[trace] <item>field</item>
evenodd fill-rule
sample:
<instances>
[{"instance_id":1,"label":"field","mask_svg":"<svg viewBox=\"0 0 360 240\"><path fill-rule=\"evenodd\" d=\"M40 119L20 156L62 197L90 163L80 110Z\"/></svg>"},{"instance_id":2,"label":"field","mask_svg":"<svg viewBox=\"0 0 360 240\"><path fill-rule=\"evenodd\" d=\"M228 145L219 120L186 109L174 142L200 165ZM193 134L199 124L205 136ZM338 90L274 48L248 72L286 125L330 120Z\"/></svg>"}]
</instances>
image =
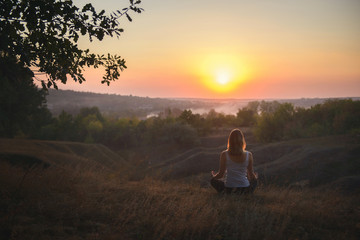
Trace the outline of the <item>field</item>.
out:
<instances>
[{"instance_id":1,"label":"field","mask_svg":"<svg viewBox=\"0 0 360 240\"><path fill-rule=\"evenodd\" d=\"M101 145L76 143L9 139L0 139L0 214L1 239L358 239L360 230L359 185L359 142L357 136L335 136L312 139L303 139L265 144L256 143L252 138L251 131L245 130L248 141L248 149L252 151L256 160L255 168L261 176L261 184L254 194L249 196L227 196L219 195L208 186L209 170L217 170L219 151L224 148L225 131L203 139L201 145L192 149L179 149L166 147L167 151L141 149L135 154L116 153Z\"/></svg>"}]
</instances>

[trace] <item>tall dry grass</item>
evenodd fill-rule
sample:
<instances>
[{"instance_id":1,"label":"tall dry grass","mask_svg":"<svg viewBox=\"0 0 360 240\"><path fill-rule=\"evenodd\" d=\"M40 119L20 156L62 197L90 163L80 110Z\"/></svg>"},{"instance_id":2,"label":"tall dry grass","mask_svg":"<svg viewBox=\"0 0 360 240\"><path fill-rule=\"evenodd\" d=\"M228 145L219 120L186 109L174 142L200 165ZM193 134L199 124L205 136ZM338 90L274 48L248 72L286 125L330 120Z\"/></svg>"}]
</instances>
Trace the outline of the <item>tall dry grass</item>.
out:
<instances>
[{"instance_id":1,"label":"tall dry grass","mask_svg":"<svg viewBox=\"0 0 360 240\"><path fill-rule=\"evenodd\" d=\"M45 169L23 169L4 164L0 165L0 211L1 239L219 239L358 239L360 227L359 208L358 204L359 196L343 196L336 192L309 190L294 190L272 186L262 186L251 196L226 196L217 194L213 189L200 187L197 182L183 183L176 181L165 182L149 178L130 182L127 169L110 172L102 170L77 168L63 169L52 167Z\"/></svg>"}]
</instances>

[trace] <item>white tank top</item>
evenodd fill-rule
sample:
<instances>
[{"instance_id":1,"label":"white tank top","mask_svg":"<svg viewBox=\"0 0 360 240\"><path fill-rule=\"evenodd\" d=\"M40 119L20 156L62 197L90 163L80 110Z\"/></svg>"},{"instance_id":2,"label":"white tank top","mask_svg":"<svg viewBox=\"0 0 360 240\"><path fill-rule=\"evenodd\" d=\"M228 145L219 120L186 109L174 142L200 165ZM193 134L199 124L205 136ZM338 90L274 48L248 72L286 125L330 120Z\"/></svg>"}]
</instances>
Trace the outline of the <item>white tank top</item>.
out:
<instances>
[{"instance_id":1,"label":"white tank top","mask_svg":"<svg viewBox=\"0 0 360 240\"><path fill-rule=\"evenodd\" d=\"M231 160L229 156L229 152L226 152L226 174L224 184L225 182L225 187L233 188L236 187L249 187L250 185L249 181L247 177L247 170L249 159L249 152L246 151L246 157L245 161L241 162L238 163Z\"/></svg>"}]
</instances>

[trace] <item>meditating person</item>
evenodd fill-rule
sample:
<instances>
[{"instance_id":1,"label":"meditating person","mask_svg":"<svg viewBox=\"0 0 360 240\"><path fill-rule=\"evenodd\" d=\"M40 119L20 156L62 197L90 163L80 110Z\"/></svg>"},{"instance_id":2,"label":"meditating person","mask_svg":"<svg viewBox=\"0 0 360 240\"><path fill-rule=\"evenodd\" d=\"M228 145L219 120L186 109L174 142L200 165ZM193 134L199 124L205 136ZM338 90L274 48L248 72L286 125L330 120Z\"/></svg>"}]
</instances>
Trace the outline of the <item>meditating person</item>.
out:
<instances>
[{"instance_id":1,"label":"meditating person","mask_svg":"<svg viewBox=\"0 0 360 240\"><path fill-rule=\"evenodd\" d=\"M255 189L257 185L257 174L253 170L253 157L251 152L245 150L246 144L244 136L242 132L238 129L233 129L230 134L228 140L227 150L222 152L220 158L220 166L219 171L215 174L213 170L211 173L212 174L211 185L220 193L224 192L227 193L236 193L241 194L248 193L252 193Z\"/></svg>"}]
</instances>

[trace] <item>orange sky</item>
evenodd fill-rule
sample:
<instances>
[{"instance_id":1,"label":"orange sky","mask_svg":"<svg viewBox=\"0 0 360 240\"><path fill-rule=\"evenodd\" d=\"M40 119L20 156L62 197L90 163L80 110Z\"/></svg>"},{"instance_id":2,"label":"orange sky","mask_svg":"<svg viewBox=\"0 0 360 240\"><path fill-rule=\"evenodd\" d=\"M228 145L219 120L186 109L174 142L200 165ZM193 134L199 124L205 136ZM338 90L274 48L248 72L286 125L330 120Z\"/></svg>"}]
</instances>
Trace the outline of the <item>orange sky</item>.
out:
<instances>
[{"instance_id":1,"label":"orange sky","mask_svg":"<svg viewBox=\"0 0 360 240\"><path fill-rule=\"evenodd\" d=\"M140 15L132 14L134 22L128 23L123 19L123 26L125 31L120 39L107 39L101 42L97 41L90 43L84 39L79 43L79 47L88 48L97 53L111 53L120 55L126 59L128 69L123 72L119 80L109 86L101 85L102 71L91 69L86 70L86 83L80 84L69 82L65 85L59 85L60 89L69 89L107 93L155 97L237 98L283 98L360 96L360 0L305 0L299 1L279 0L275 1L261 0L248 1L242 0L200 0L196 1L186 0L143 0L142 6L146 11ZM104 9L108 12L125 7L128 1L106 0L74 0L75 5L81 6L90 1L97 9Z\"/></svg>"}]
</instances>

